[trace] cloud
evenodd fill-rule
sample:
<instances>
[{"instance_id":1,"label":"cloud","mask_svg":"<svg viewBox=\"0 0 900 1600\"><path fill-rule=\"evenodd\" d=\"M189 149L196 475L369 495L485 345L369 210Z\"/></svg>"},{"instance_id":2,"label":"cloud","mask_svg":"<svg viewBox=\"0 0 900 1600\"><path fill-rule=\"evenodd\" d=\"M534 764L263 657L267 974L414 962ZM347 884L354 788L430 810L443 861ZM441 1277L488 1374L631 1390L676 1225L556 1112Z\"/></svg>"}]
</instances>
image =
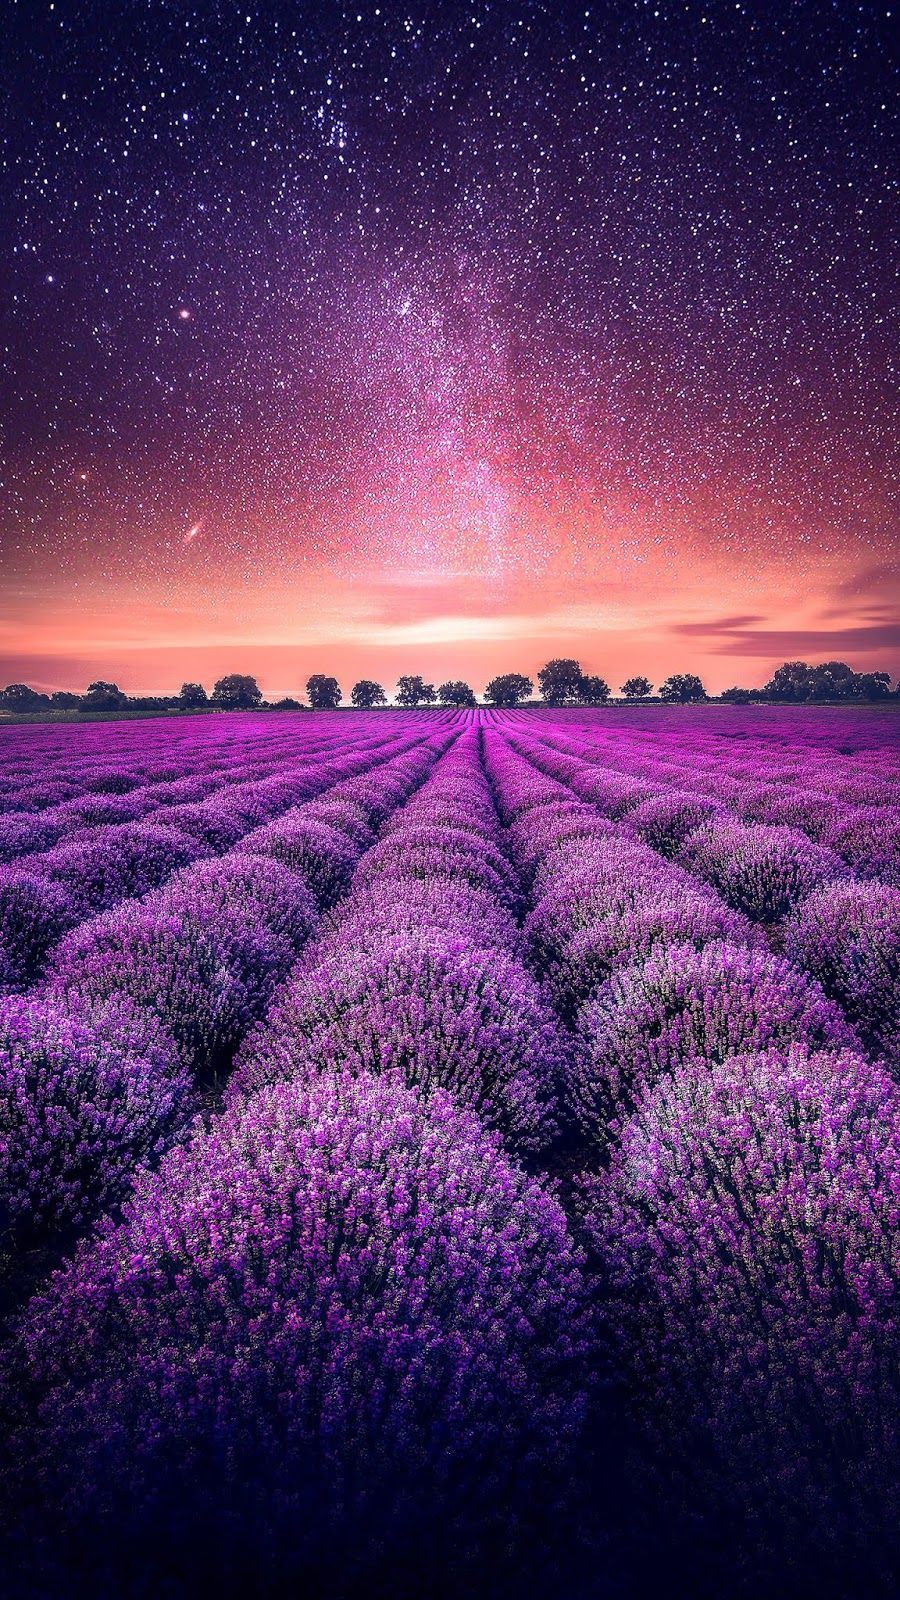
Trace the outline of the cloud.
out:
<instances>
[{"instance_id":1,"label":"cloud","mask_svg":"<svg viewBox=\"0 0 900 1600\"><path fill-rule=\"evenodd\" d=\"M728 634L745 629L766 620L763 615L753 614L739 614L725 617L709 619L705 621L673 624L670 631L676 634L687 636L707 637L712 634Z\"/></svg>"},{"instance_id":2,"label":"cloud","mask_svg":"<svg viewBox=\"0 0 900 1600\"><path fill-rule=\"evenodd\" d=\"M879 650L900 650L900 621L833 629L735 630L721 638L721 642L713 647L715 654L762 657L804 658L808 656L819 656L834 659L845 654L851 655Z\"/></svg>"}]
</instances>

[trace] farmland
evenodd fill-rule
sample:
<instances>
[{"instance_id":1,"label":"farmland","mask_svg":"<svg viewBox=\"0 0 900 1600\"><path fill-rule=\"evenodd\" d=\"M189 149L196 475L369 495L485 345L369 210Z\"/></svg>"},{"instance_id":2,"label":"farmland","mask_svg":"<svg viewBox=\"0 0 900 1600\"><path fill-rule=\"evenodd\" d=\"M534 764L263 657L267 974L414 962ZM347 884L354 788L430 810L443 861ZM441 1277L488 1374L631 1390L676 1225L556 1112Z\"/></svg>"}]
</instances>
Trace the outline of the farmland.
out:
<instances>
[{"instance_id":1,"label":"farmland","mask_svg":"<svg viewBox=\"0 0 900 1600\"><path fill-rule=\"evenodd\" d=\"M857 710L648 709L368 712L16 727L0 731L0 1405L4 1414L3 1521L22 1593L514 1594L777 1593L890 1592L898 1580L900 1372L900 757L895 716Z\"/></svg>"}]
</instances>

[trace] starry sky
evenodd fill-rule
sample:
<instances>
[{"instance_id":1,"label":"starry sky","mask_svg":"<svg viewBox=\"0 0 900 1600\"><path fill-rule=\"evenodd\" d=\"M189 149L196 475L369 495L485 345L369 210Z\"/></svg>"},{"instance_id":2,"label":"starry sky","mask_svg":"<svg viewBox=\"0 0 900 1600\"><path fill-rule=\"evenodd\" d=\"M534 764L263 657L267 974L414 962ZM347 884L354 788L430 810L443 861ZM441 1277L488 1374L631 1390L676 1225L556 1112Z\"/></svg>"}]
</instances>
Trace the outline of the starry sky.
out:
<instances>
[{"instance_id":1,"label":"starry sky","mask_svg":"<svg viewBox=\"0 0 900 1600\"><path fill-rule=\"evenodd\" d=\"M3 465L0 486L0 680L70 688L101 674L134 691L175 690L182 680L252 670L268 693L296 692L312 669L392 683L400 672L485 678L570 653L616 686L630 672L699 671L710 689L762 682L787 655L900 671L896 402L896 109L891 5L644 0L573 5L561 0L195 4L188 0L11 0L4 11L0 333Z\"/></svg>"}]
</instances>

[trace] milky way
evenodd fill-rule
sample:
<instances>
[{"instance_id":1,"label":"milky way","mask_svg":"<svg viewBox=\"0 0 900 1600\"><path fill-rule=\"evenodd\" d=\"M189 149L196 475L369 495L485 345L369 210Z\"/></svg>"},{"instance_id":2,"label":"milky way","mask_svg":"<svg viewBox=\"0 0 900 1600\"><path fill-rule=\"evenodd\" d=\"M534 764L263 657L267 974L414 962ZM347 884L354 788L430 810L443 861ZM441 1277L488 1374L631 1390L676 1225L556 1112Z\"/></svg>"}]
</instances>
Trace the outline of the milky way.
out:
<instances>
[{"instance_id":1,"label":"milky way","mask_svg":"<svg viewBox=\"0 0 900 1600\"><path fill-rule=\"evenodd\" d=\"M8 99L0 301L6 465L0 503L3 578L0 659L55 683L101 664L144 688L173 680L178 665L257 660L276 686L324 649L390 674L403 657L477 671L492 660L531 667L542 646L615 635L614 664L641 666L652 636L677 666L696 648L753 661L837 633L853 658L883 657L893 638L884 599L896 543L895 326L892 322L891 12L885 6L716 4L219 5L58 2L7 8L2 70Z\"/></svg>"}]
</instances>

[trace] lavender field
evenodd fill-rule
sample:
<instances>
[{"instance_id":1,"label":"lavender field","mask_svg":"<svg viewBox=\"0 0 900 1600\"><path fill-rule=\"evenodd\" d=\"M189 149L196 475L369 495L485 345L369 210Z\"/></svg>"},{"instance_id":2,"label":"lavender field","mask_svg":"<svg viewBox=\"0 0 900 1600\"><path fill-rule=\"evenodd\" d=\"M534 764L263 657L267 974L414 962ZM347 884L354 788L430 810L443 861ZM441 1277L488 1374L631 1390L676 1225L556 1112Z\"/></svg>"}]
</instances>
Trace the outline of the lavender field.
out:
<instances>
[{"instance_id":1,"label":"lavender field","mask_svg":"<svg viewBox=\"0 0 900 1600\"><path fill-rule=\"evenodd\" d=\"M900 745L892 712L648 707L643 710L290 714L8 729L0 733L0 1242L3 1563L9 1592L46 1595L558 1595L890 1594L900 1580Z\"/></svg>"}]
</instances>

